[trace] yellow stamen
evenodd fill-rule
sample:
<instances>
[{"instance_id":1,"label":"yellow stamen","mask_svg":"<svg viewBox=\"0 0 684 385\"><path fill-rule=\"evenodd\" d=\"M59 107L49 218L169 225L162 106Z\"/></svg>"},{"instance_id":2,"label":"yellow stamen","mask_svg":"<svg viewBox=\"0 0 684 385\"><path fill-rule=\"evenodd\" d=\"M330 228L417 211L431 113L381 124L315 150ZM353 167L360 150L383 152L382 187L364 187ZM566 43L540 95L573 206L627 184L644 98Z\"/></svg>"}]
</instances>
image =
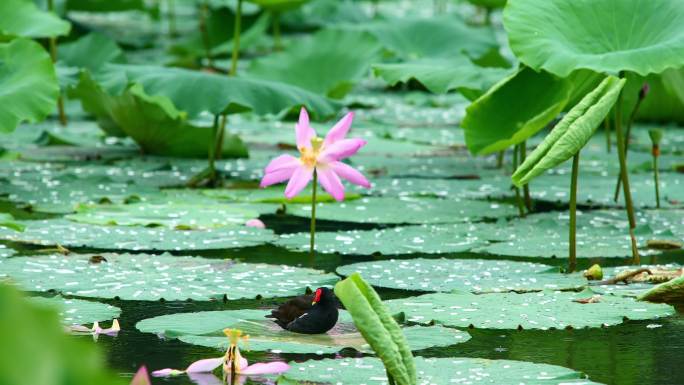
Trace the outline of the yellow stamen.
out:
<instances>
[{"instance_id":1,"label":"yellow stamen","mask_svg":"<svg viewBox=\"0 0 684 385\"><path fill-rule=\"evenodd\" d=\"M323 139L321 138L315 137L311 139L311 147L300 147L299 150L301 155L300 159L302 163L308 167L315 167L317 163L317 159L322 149L323 145Z\"/></svg>"}]
</instances>

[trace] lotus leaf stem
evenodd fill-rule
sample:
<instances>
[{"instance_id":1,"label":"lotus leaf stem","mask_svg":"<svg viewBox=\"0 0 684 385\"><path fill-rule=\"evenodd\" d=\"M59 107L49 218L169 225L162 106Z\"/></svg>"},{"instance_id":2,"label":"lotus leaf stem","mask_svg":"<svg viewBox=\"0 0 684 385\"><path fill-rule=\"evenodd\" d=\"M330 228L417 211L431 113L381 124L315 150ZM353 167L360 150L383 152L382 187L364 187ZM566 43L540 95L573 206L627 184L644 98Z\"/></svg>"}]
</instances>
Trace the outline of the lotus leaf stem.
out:
<instances>
[{"instance_id":1,"label":"lotus leaf stem","mask_svg":"<svg viewBox=\"0 0 684 385\"><path fill-rule=\"evenodd\" d=\"M60 89L57 102L59 120L61 125L66 126L67 124L67 117L65 112L63 95ZM57 37L49 37L49 49L52 62L55 63L57 60ZM54 13L54 0L48 0L47 5L49 12Z\"/></svg>"},{"instance_id":2,"label":"lotus leaf stem","mask_svg":"<svg viewBox=\"0 0 684 385\"><path fill-rule=\"evenodd\" d=\"M639 96L635 105L630 115L630 117L627 123L625 138L625 158L627 157L629 150L632 125L635 119L642 102L646 95L648 91L647 87L645 85L639 92ZM619 192L622 180L620 174L617 179L616 186L614 194L614 201L617 202L619 197Z\"/></svg>"},{"instance_id":3,"label":"lotus leaf stem","mask_svg":"<svg viewBox=\"0 0 684 385\"><path fill-rule=\"evenodd\" d=\"M502 150L498 152L497 157L497 165L496 167L500 169L503 167L505 152L505 150Z\"/></svg>"},{"instance_id":4,"label":"lotus leaf stem","mask_svg":"<svg viewBox=\"0 0 684 385\"><path fill-rule=\"evenodd\" d=\"M200 6L199 15L199 27L205 51L207 62L208 67L213 67L213 63L211 55L211 50L208 32L207 28L206 21L208 10L208 5L205 0Z\"/></svg>"},{"instance_id":5,"label":"lotus leaf stem","mask_svg":"<svg viewBox=\"0 0 684 385\"><path fill-rule=\"evenodd\" d=\"M625 141L622 130L622 114L623 94L621 90L615 109L615 129L618 155L620 166L620 172L626 209L629 223L629 230L631 242L632 255L634 264L640 264L640 258L637 247L634 231L636 224L632 200L626 163ZM625 77L624 76L621 72L621 77Z\"/></svg>"},{"instance_id":6,"label":"lotus leaf stem","mask_svg":"<svg viewBox=\"0 0 684 385\"><path fill-rule=\"evenodd\" d=\"M169 26L169 34L172 38L177 36L176 20L175 9L175 5L174 0L167 0L167 10Z\"/></svg>"},{"instance_id":7,"label":"lotus leaf stem","mask_svg":"<svg viewBox=\"0 0 684 385\"><path fill-rule=\"evenodd\" d=\"M577 190L580 150L573 157L571 180L571 186L569 208L570 219L569 230L569 258L568 273L572 273L576 268L576 214Z\"/></svg>"},{"instance_id":8,"label":"lotus leaf stem","mask_svg":"<svg viewBox=\"0 0 684 385\"><path fill-rule=\"evenodd\" d=\"M527 212L532 212L532 202L530 192L529 183L527 183L523 186L524 202ZM526 141L522 141L520 145L520 165L524 162L526 158Z\"/></svg>"},{"instance_id":9,"label":"lotus leaf stem","mask_svg":"<svg viewBox=\"0 0 684 385\"><path fill-rule=\"evenodd\" d=\"M273 30L274 46L275 50L281 50L282 48L281 36L280 19L280 12L274 11L272 14L273 23L272 28L273 26Z\"/></svg>"},{"instance_id":10,"label":"lotus leaf stem","mask_svg":"<svg viewBox=\"0 0 684 385\"><path fill-rule=\"evenodd\" d=\"M236 9L234 25L233 44L231 63L230 76L235 76L237 73L237 66L239 57L240 45L241 24L242 8L242 0L238 0Z\"/></svg>"},{"instance_id":11,"label":"lotus leaf stem","mask_svg":"<svg viewBox=\"0 0 684 385\"><path fill-rule=\"evenodd\" d=\"M608 116L604 119L604 130L606 138L606 149L609 154L611 151L611 139L610 124L610 120Z\"/></svg>"},{"instance_id":12,"label":"lotus leaf stem","mask_svg":"<svg viewBox=\"0 0 684 385\"><path fill-rule=\"evenodd\" d=\"M519 212L519 217L525 217L525 212L523 200L521 196L520 190L521 189L514 185L514 189L516 197L516 202ZM517 169L519 164L518 159L519 149L517 144L513 151L513 170Z\"/></svg>"},{"instance_id":13,"label":"lotus leaf stem","mask_svg":"<svg viewBox=\"0 0 684 385\"><path fill-rule=\"evenodd\" d=\"M310 232L310 256L313 266L313 262L315 254L315 241L316 219L316 213L317 193L317 189L318 179L316 170L314 169L313 175L312 198Z\"/></svg>"},{"instance_id":14,"label":"lotus leaf stem","mask_svg":"<svg viewBox=\"0 0 684 385\"><path fill-rule=\"evenodd\" d=\"M660 209L659 184L659 178L658 159L660 155L660 142L662 138L662 131L658 129L649 130L649 135L651 139L652 143L652 147L653 169L654 181L656 201L656 207Z\"/></svg>"},{"instance_id":15,"label":"lotus leaf stem","mask_svg":"<svg viewBox=\"0 0 684 385\"><path fill-rule=\"evenodd\" d=\"M212 182L216 177L216 170L215 165L217 146L216 140L218 136L219 126L219 115L215 115L212 128L212 134L211 138L214 140L209 141L209 147L208 151L209 157L209 178Z\"/></svg>"}]
</instances>

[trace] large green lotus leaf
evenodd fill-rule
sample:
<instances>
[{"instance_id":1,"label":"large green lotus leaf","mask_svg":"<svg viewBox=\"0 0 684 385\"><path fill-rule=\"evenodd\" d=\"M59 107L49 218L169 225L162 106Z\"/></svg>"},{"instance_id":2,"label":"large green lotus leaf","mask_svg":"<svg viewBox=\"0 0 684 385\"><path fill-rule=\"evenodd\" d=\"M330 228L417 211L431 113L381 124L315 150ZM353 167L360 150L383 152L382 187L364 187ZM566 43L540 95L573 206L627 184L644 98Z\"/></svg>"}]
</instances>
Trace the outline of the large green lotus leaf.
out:
<instances>
[{"instance_id":1,"label":"large green lotus leaf","mask_svg":"<svg viewBox=\"0 0 684 385\"><path fill-rule=\"evenodd\" d=\"M514 184L520 187L547 170L556 166L571 158L581 150L610 111L617 100L625 83L624 79L608 76L593 91L588 94L575 106L571 109L517 169L511 177Z\"/></svg>"},{"instance_id":2,"label":"large green lotus leaf","mask_svg":"<svg viewBox=\"0 0 684 385\"><path fill-rule=\"evenodd\" d=\"M24 231L24 226L16 220L11 214L7 213L0 213L0 227L5 227L17 231ZM2 253L4 257L7 256L6 253ZM6 250L1 250L4 251Z\"/></svg>"},{"instance_id":3,"label":"large green lotus leaf","mask_svg":"<svg viewBox=\"0 0 684 385\"><path fill-rule=\"evenodd\" d=\"M472 161L459 161L459 159L445 158L445 160L455 163L456 167L443 170L436 170L432 168L440 158L427 158L424 163L403 161L406 169L404 174L400 174L401 178L373 178L371 189L353 188L366 195L393 197L428 197L474 199L479 199L493 197L497 198L511 194L510 187L510 179L502 175L499 170L492 172L475 167ZM427 174L431 177L461 177L465 179L432 179L418 178L423 174ZM387 167L389 175L394 173L394 165L390 163ZM369 167L358 167L365 171L369 171ZM362 160L361 164L366 164Z\"/></svg>"},{"instance_id":4,"label":"large green lotus leaf","mask_svg":"<svg viewBox=\"0 0 684 385\"><path fill-rule=\"evenodd\" d=\"M510 360L491 360L479 358L432 358L416 357L415 361L418 375L417 385L447 384L510 384L543 385L575 384L580 385L597 385L587 379L585 374L563 367L552 365ZM299 363L291 362L291 369L281 377L291 380L302 381L301 383L333 383L339 385L374 384L382 385L388 382L383 364L379 359L371 357L357 358L310 360Z\"/></svg>"},{"instance_id":5,"label":"large green lotus leaf","mask_svg":"<svg viewBox=\"0 0 684 385\"><path fill-rule=\"evenodd\" d=\"M441 196L447 187L461 183L470 191L463 194L457 194L457 196L466 196L472 193L479 194L478 191L485 192L504 182L507 184L504 189L510 188L510 179L494 168L496 161L495 157L483 158L473 158L460 153L447 157L438 157L430 156L405 158L401 157L373 156L360 154L353 158L352 163L367 174L374 175L372 191L383 193L378 188L391 191L393 195L402 194L398 187L394 187L388 183L409 187L415 194L428 196L432 195ZM442 187L430 192L431 185L438 185ZM474 181L480 178L480 186L476 186ZM430 178L429 184L424 183L424 178ZM482 183L486 178L488 182ZM404 183L404 178L409 181Z\"/></svg>"},{"instance_id":6,"label":"large green lotus leaf","mask_svg":"<svg viewBox=\"0 0 684 385\"><path fill-rule=\"evenodd\" d=\"M364 23L354 27L369 31L377 37L384 47L400 58L405 59L432 58L447 58L465 54L474 59L478 59L486 55L489 51L499 49L493 30L486 27L475 27L467 25L463 20L452 15L427 18L406 17L399 19L392 18Z\"/></svg>"},{"instance_id":7,"label":"large green lotus leaf","mask_svg":"<svg viewBox=\"0 0 684 385\"><path fill-rule=\"evenodd\" d=\"M410 61L402 63L385 63L373 65L374 74L380 77L392 86L400 82L405 83L412 79L417 80L431 92L436 93L445 93L456 89L469 97L478 97L511 71L509 69L478 66L465 56L457 56L449 59L432 58Z\"/></svg>"},{"instance_id":8,"label":"large green lotus leaf","mask_svg":"<svg viewBox=\"0 0 684 385\"><path fill-rule=\"evenodd\" d=\"M543 128L561 112L570 98L572 88L568 80L559 78L545 72L537 72L527 67L523 67L515 73L505 78L495 85L466 108L466 115L462 123L468 148L473 154L487 154L505 149L510 146L521 142L533 135Z\"/></svg>"},{"instance_id":9,"label":"large green lotus leaf","mask_svg":"<svg viewBox=\"0 0 684 385\"><path fill-rule=\"evenodd\" d=\"M503 293L479 295L467 293L437 293L386 301L392 312L404 312L408 321L423 324L434 322L447 326L460 327L470 327L488 329L554 329L597 327L617 325L627 320L644 320L655 319L672 315L676 313L675 309L669 305L651 304L637 301L633 298L613 295L602 295L598 302L584 304L573 301L589 298L597 294L586 288L582 292L564 291L547 291L521 294L513 293Z\"/></svg>"},{"instance_id":10,"label":"large green lotus leaf","mask_svg":"<svg viewBox=\"0 0 684 385\"><path fill-rule=\"evenodd\" d=\"M194 229L206 229L228 227L243 226L247 221L258 217L260 213L256 208L247 204L214 204L171 202L148 202L139 203L112 205L92 205L79 207L76 213L65 217L70 220L83 223L106 225L166 227L172 229L176 228L185 230ZM275 206L271 211L275 213Z\"/></svg>"},{"instance_id":11,"label":"large green lotus leaf","mask_svg":"<svg viewBox=\"0 0 684 385\"><path fill-rule=\"evenodd\" d=\"M140 84L135 84L120 94L108 95L91 79L87 73L83 73L78 86L70 93L84 101L84 108L95 107L90 109L102 121L111 122L137 142L145 153L163 155L185 157L206 157L210 145L214 140L214 127L196 125L189 121L186 114L175 107L167 97L160 95L152 96L144 90ZM221 156L234 158L247 156L247 149L238 136L225 133ZM102 128L107 130L108 123Z\"/></svg>"},{"instance_id":12,"label":"large green lotus leaf","mask_svg":"<svg viewBox=\"0 0 684 385\"><path fill-rule=\"evenodd\" d=\"M67 35L71 27L70 23L61 19L53 13L45 11L39 9L33 1L29 0L3 0L0 4L0 32L0 36L38 38L42 38Z\"/></svg>"},{"instance_id":13,"label":"large green lotus leaf","mask_svg":"<svg viewBox=\"0 0 684 385\"><path fill-rule=\"evenodd\" d=\"M0 106L0 132L12 131L20 122L25 121L35 122L43 119L54 110L59 92L59 87L53 65L49 55L38 43L24 39L16 39L7 43L0 43ZM14 1L10 1L0 4L0 14L4 15L1 20L11 19L1 8Z\"/></svg>"},{"instance_id":14,"label":"large green lotus leaf","mask_svg":"<svg viewBox=\"0 0 684 385\"><path fill-rule=\"evenodd\" d=\"M507 1L508 0L466 0L470 3L475 5L484 7L492 9L495 8L502 8L506 5Z\"/></svg>"},{"instance_id":15,"label":"large green lotus leaf","mask_svg":"<svg viewBox=\"0 0 684 385\"><path fill-rule=\"evenodd\" d=\"M299 294L306 289L333 284L339 279L333 274L327 274L317 270L280 265L240 263L229 259L210 259L198 257L184 257L167 254L158 255L138 254L102 254L106 261L91 263L91 255L79 255L71 254L67 256L57 254L48 256L14 257L3 261L3 267L10 279L26 290L35 291L53 290L68 295L99 298L119 298L123 300L200 300L205 301L225 298L229 300L262 297L266 298L291 296Z\"/></svg>"},{"instance_id":16,"label":"large green lotus leaf","mask_svg":"<svg viewBox=\"0 0 684 385\"><path fill-rule=\"evenodd\" d=\"M411 385L416 383L417 377L417 372L414 358L405 335L397 322L378 294L357 272L336 284L334 290L335 294L345 308L350 314L356 327L382 362L387 372L397 385Z\"/></svg>"},{"instance_id":17,"label":"large green lotus leaf","mask_svg":"<svg viewBox=\"0 0 684 385\"><path fill-rule=\"evenodd\" d=\"M470 230L478 226L469 224L446 224L442 225L403 226L382 229L341 231L335 232L317 232L315 249L320 253L337 253L345 255L399 255L420 253L429 254L437 254L463 252L479 246L485 246L487 241L471 234ZM305 252L309 250L309 233L294 233L292 234L280 234L275 244L290 250Z\"/></svg>"},{"instance_id":18,"label":"large green lotus leaf","mask_svg":"<svg viewBox=\"0 0 684 385\"><path fill-rule=\"evenodd\" d=\"M154 333L162 337L175 338L187 343L225 350L228 346L228 340L222 332L223 328L237 328L250 335L248 347L250 351L265 351L274 353L323 354L335 353L345 348L352 348L365 353L372 353L366 342L354 326L348 312L341 310L337 325L326 334L308 335L290 332L279 327L272 320L264 318L271 312L266 310L228 310L164 315L140 321L135 327L142 332ZM440 327L408 327L403 329L413 350L447 346L465 342L471 338L468 334L457 330Z\"/></svg>"},{"instance_id":19,"label":"large green lotus leaf","mask_svg":"<svg viewBox=\"0 0 684 385\"><path fill-rule=\"evenodd\" d=\"M104 35L95 32L84 36L73 42L60 45L58 53L58 59L68 66L82 68L86 69L94 73L101 69L107 63L120 63L125 61L125 56L123 51L115 41Z\"/></svg>"},{"instance_id":20,"label":"large green lotus leaf","mask_svg":"<svg viewBox=\"0 0 684 385\"><path fill-rule=\"evenodd\" d=\"M207 189L201 190L202 194L208 197L222 199L227 199L233 201L250 203L293 204L310 204L312 200L313 189L310 184L292 199L287 199L284 195L284 190L282 186L277 186L265 188L258 188L252 189L248 188L222 189ZM316 202L335 202L334 198L326 192L317 190ZM345 195L345 201L359 199L360 195L351 193Z\"/></svg>"},{"instance_id":21,"label":"large green lotus leaf","mask_svg":"<svg viewBox=\"0 0 684 385\"><path fill-rule=\"evenodd\" d=\"M314 92L336 98L341 98L349 92L356 81L367 75L371 63L379 58L381 47L377 40L370 34L366 32L341 29L327 29L302 39L282 52L277 53L252 61L249 70L249 74L258 78L292 84ZM350 56L349 52L355 53Z\"/></svg>"},{"instance_id":22,"label":"large green lotus leaf","mask_svg":"<svg viewBox=\"0 0 684 385\"><path fill-rule=\"evenodd\" d=\"M496 255L551 258L567 258L569 217L567 213L550 212L530 215L525 218L516 218L507 223L503 222L480 228L480 236L485 239L496 240L497 242L477 250ZM577 222L577 258L614 257L624 257L631 256L631 252L626 217L622 211L588 211L578 213ZM640 216L638 221L637 240L639 245L644 245L647 239L673 236L671 226L655 222ZM649 254L645 249L642 253Z\"/></svg>"},{"instance_id":23,"label":"large green lotus leaf","mask_svg":"<svg viewBox=\"0 0 684 385\"><path fill-rule=\"evenodd\" d=\"M298 106L306 106L310 114L317 116L332 116L337 112L338 104L322 96L292 85L267 80L244 77L234 77L184 69L141 65L109 65L99 79L108 93L119 92L130 83L140 83L149 95L161 95L167 97L178 110L185 112L190 120L205 111L215 115L251 111L258 115L277 114Z\"/></svg>"},{"instance_id":24,"label":"large green lotus leaf","mask_svg":"<svg viewBox=\"0 0 684 385\"><path fill-rule=\"evenodd\" d=\"M510 1L504 12L504 25L508 34L511 48L517 57L524 63L536 69L543 69L560 76L565 76L576 69L585 68L598 72L615 74L624 70L640 74L659 73L666 69L684 66L684 3L678 2L661 3L652 1L630 0L617 2L610 0L584 1L556 0L545 1L529 0Z\"/></svg>"},{"instance_id":25,"label":"large green lotus leaf","mask_svg":"<svg viewBox=\"0 0 684 385\"><path fill-rule=\"evenodd\" d=\"M456 223L466 222L488 218L496 218L516 215L517 211L514 206L507 204L454 198L450 199L418 198L407 197L401 198L368 197L347 202L331 203L319 203L316 214L318 219L346 222L367 223L402 224L423 224ZM303 205L288 206L288 213L298 216L310 217L311 207Z\"/></svg>"},{"instance_id":26,"label":"large green lotus leaf","mask_svg":"<svg viewBox=\"0 0 684 385\"><path fill-rule=\"evenodd\" d=\"M30 300L34 303L53 307L58 309L62 322L67 325L81 325L90 324L97 322L108 321L119 317L122 310L114 306L102 303L77 299L67 299L59 296L53 297L31 297Z\"/></svg>"},{"instance_id":27,"label":"large green lotus leaf","mask_svg":"<svg viewBox=\"0 0 684 385\"><path fill-rule=\"evenodd\" d=\"M538 291L548 289L554 290L582 288L588 281L579 274L567 275L549 271L553 270L550 266L536 263L493 260L464 260L415 258L415 259L362 262L338 267L336 272L345 277L357 272L363 275L368 282L374 286L416 291L441 292L466 291L476 293L513 291L517 292Z\"/></svg>"},{"instance_id":28,"label":"large green lotus leaf","mask_svg":"<svg viewBox=\"0 0 684 385\"><path fill-rule=\"evenodd\" d=\"M104 202L120 203L147 195L157 193L156 188L142 184L137 184L133 181L117 181L107 176L81 177L72 174L51 178L46 175L31 174L21 178L10 178L8 182L0 184L0 194L5 195L7 200L18 203L31 208L32 211L58 214L74 212L78 204Z\"/></svg>"},{"instance_id":29,"label":"large green lotus leaf","mask_svg":"<svg viewBox=\"0 0 684 385\"><path fill-rule=\"evenodd\" d=\"M20 221L27 228L21 233L0 227L0 239L29 244L49 246L60 245L72 248L90 248L106 250L155 251L177 251L230 249L254 246L263 244L273 240L273 234L270 230L258 229L249 227L241 228L227 228L189 231L185 230L172 230L164 228L145 228L126 226L103 226L78 223L61 219L48 219L50 220Z\"/></svg>"}]
</instances>

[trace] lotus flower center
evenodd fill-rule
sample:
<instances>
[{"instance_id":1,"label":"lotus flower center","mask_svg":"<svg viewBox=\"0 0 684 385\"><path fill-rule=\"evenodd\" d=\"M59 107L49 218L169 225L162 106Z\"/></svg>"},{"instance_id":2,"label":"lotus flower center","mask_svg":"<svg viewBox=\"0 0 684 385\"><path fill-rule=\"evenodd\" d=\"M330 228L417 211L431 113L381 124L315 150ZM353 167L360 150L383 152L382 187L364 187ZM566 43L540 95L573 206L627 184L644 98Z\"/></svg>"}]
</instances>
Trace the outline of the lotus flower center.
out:
<instances>
[{"instance_id":1,"label":"lotus flower center","mask_svg":"<svg viewBox=\"0 0 684 385\"><path fill-rule=\"evenodd\" d=\"M308 167L316 167L318 157L322 149L323 145L323 139L317 137L311 138L311 147L300 147L299 150L301 155L300 159L303 164Z\"/></svg>"}]
</instances>

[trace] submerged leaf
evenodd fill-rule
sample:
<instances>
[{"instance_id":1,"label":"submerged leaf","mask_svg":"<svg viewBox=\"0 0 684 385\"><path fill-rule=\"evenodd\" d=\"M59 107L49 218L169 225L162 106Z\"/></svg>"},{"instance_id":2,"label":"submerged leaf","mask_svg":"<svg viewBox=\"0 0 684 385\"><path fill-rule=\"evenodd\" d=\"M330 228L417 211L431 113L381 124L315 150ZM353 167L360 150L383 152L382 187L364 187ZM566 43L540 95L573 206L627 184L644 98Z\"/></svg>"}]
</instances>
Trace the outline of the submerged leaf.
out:
<instances>
[{"instance_id":1,"label":"submerged leaf","mask_svg":"<svg viewBox=\"0 0 684 385\"><path fill-rule=\"evenodd\" d=\"M511 179L516 186L521 186L526 184L535 177L571 158L584 147L616 102L625 83L624 79L608 76L595 89L584 97L576 106L571 109L555 127L515 171Z\"/></svg>"}]
</instances>

